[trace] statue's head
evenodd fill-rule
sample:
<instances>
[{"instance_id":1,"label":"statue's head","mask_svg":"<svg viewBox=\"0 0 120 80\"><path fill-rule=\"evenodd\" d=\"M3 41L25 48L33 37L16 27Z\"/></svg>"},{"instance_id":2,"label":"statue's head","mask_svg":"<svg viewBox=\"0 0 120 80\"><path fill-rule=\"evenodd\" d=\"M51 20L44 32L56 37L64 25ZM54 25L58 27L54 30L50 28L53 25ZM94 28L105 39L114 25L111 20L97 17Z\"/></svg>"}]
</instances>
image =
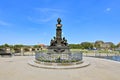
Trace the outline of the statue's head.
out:
<instances>
[{"instance_id":1,"label":"statue's head","mask_svg":"<svg viewBox=\"0 0 120 80\"><path fill-rule=\"evenodd\" d=\"M61 20L59 17L57 20L58 24L60 24Z\"/></svg>"}]
</instances>

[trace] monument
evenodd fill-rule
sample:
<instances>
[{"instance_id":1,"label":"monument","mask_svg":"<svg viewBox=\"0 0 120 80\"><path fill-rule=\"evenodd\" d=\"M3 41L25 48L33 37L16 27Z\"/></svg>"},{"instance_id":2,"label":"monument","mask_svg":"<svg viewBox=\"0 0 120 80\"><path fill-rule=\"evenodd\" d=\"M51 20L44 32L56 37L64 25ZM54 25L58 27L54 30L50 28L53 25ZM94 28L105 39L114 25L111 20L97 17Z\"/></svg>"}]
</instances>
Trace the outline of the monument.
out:
<instances>
[{"instance_id":1,"label":"monument","mask_svg":"<svg viewBox=\"0 0 120 80\"><path fill-rule=\"evenodd\" d=\"M71 65L72 64L78 63L82 61L82 53L78 52L80 53L71 53L69 46L69 43L68 45L67 41L65 37L62 37L62 28L61 19L59 18L57 19L56 30L56 36L51 39L50 43L50 47L49 45L47 49L49 50L45 53L43 52L36 52L35 58L37 62L41 63L42 62L46 63L44 64L48 64L50 65L52 63L57 63L58 66L58 64L60 65L62 63Z\"/></svg>"},{"instance_id":2,"label":"monument","mask_svg":"<svg viewBox=\"0 0 120 80\"><path fill-rule=\"evenodd\" d=\"M53 53L56 54L71 54L69 47L69 46L66 39L65 38L64 36L62 39L62 27L61 20L59 17L57 20L58 24L56 24L56 38L55 36L52 40L51 38L50 45L48 48L48 52L49 54Z\"/></svg>"}]
</instances>

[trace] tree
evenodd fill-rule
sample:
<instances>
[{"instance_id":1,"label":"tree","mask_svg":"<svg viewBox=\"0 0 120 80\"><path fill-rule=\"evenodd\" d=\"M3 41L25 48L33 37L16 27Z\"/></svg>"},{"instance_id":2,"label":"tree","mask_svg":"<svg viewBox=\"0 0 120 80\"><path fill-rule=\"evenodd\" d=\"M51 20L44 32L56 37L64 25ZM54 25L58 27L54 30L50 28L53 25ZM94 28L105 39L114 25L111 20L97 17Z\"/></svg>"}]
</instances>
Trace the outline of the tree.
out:
<instances>
[{"instance_id":1,"label":"tree","mask_svg":"<svg viewBox=\"0 0 120 80\"><path fill-rule=\"evenodd\" d=\"M4 47L11 47L7 44L8 43L4 44Z\"/></svg>"},{"instance_id":2,"label":"tree","mask_svg":"<svg viewBox=\"0 0 120 80\"><path fill-rule=\"evenodd\" d=\"M69 44L69 47L72 49L81 49L82 48L80 44Z\"/></svg>"},{"instance_id":3,"label":"tree","mask_svg":"<svg viewBox=\"0 0 120 80\"><path fill-rule=\"evenodd\" d=\"M13 48L19 48L19 49L25 46L21 44L17 44L13 46L15 47Z\"/></svg>"},{"instance_id":4,"label":"tree","mask_svg":"<svg viewBox=\"0 0 120 80\"><path fill-rule=\"evenodd\" d=\"M113 50L116 48L115 44L111 42L109 43L110 47L109 48Z\"/></svg>"},{"instance_id":5,"label":"tree","mask_svg":"<svg viewBox=\"0 0 120 80\"><path fill-rule=\"evenodd\" d=\"M83 49L93 49L93 44L89 42L82 42L81 45Z\"/></svg>"},{"instance_id":6,"label":"tree","mask_svg":"<svg viewBox=\"0 0 120 80\"><path fill-rule=\"evenodd\" d=\"M34 48L41 48L41 46L39 45L34 45Z\"/></svg>"},{"instance_id":7,"label":"tree","mask_svg":"<svg viewBox=\"0 0 120 80\"><path fill-rule=\"evenodd\" d=\"M120 48L120 43L119 43L115 46L118 48Z\"/></svg>"},{"instance_id":8,"label":"tree","mask_svg":"<svg viewBox=\"0 0 120 80\"><path fill-rule=\"evenodd\" d=\"M4 46L2 45L0 45L0 48L4 48Z\"/></svg>"},{"instance_id":9,"label":"tree","mask_svg":"<svg viewBox=\"0 0 120 80\"><path fill-rule=\"evenodd\" d=\"M96 47L98 49L102 48L102 46L104 43L104 42L100 40L101 41L95 41L94 47Z\"/></svg>"}]
</instances>

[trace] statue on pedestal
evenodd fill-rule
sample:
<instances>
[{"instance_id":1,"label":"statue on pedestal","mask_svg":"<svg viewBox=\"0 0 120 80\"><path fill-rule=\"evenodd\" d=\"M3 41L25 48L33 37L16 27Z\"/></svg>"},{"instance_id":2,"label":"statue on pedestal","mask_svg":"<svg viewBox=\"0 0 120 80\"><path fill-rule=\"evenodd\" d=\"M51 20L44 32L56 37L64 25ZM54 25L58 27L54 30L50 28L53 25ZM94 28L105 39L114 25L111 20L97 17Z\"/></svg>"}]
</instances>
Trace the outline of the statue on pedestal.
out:
<instances>
[{"instance_id":1,"label":"statue on pedestal","mask_svg":"<svg viewBox=\"0 0 120 80\"><path fill-rule=\"evenodd\" d=\"M62 28L61 19L59 18L57 19L56 30L56 36L53 37L53 39L51 39L50 46L48 48L48 53L52 53L50 52L55 53L67 53L65 54L70 53L71 53L69 49L69 47L66 39L65 38L64 36L62 39Z\"/></svg>"}]
</instances>

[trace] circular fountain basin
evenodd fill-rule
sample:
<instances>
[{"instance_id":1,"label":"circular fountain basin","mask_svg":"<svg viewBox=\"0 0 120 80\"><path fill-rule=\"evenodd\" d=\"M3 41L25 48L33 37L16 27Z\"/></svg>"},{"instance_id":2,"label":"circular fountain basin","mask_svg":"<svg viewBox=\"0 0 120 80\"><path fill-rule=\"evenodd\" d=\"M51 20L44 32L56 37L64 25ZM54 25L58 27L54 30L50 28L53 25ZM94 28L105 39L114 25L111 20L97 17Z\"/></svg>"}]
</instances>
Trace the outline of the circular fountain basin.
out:
<instances>
[{"instance_id":1,"label":"circular fountain basin","mask_svg":"<svg viewBox=\"0 0 120 80\"><path fill-rule=\"evenodd\" d=\"M34 67L40 68L51 69L73 69L87 67L89 65L91 64L88 62L89 61L83 60L78 62L68 63L55 63L41 62L34 59L30 61L29 60L28 64Z\"/></svg>"},{"instance_id":2,"label":"circular fountain basin","mask_svg":"<svg viewBox=\"0 0 120 80\"><path fill-rule=\"evenodd\" d=\"M29 61L29 64L32 66L41 68L54 69L69 69L80 68L88 66L90 63L89 62L82 59L82 53L74 53L68 54L70 53L66 54L68 53L64 54L63 53L59 54L55 53L50 54L46 53L36 53L35 58L33 60Z\"/></svg>"}]
</instances>

